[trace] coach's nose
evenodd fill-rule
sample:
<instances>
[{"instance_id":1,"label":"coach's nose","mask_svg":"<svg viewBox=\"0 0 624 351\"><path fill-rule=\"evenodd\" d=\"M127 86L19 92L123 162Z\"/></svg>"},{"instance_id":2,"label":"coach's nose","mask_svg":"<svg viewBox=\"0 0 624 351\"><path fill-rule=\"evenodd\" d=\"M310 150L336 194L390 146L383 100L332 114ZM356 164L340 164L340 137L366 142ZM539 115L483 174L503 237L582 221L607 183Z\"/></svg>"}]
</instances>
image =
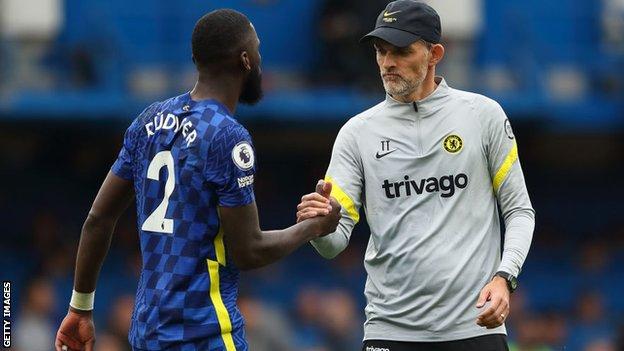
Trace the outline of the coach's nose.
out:
<instances>
[{"instance_id":1,"label":"coach's nose","mask_svg":"<svg viewBox=\"0 0 624 351\"><path fill-rule=\"evenodd\" d=\"M387 53L383 56L382 61L382 67L386 70L388 69L396 66L396 61L392 54L391 53Z\"/></svg>"}]
</instances>

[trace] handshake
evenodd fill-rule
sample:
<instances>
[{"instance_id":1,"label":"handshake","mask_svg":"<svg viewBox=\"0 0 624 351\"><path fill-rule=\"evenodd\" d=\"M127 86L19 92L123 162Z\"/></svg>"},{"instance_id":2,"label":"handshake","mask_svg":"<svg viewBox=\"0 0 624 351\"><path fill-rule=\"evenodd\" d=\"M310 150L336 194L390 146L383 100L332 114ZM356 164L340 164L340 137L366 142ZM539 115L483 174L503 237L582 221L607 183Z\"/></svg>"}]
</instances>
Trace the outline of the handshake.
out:
<instances>
[{"instance_id":1,"label":"handshake","mask_svg":"<svg viewBox=\"0 0 624 351\"><path fill-rule=\"evenodd\" d=\"M336 199L330 196L332 188L332 183L323 180L319 180L316 186L316 192L304 195L297 207L297 223L308 220L317 222L319 237L335 232L341 217L341 206Z\"/></svg>"}]
</instances>

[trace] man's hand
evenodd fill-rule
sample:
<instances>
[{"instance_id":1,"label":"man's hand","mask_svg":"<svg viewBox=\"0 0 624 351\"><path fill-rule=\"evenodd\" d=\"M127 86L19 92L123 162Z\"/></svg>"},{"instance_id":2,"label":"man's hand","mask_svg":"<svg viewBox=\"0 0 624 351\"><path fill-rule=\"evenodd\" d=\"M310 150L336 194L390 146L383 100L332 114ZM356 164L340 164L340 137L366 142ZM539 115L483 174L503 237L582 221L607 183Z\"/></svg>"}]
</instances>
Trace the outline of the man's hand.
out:
<instances>
[{"instance_id":1,"label":"man's hand","mask_svg":"<svg viewBox=\"0 0 624 351\"><path fill-rule=\"evenodd\" d=\"M330 201L330 205L331 211L329 214L315 217L306 220L316 222L320 226L319 231L319 237L325 236L336 231L338 225L341 218L341 206L332 196L329 201Z\"/></svg>"},{"instance_id":2,"label":"man's hand","mask_svg":"<svg viewBox=\"0 0 624 351\"><path fill-rule=\"evenodd\" d=\"M502 325L508 316L510 308L510 293L505 279L497 276L481 290L476 307L479 308L483 308L488 300L491 304L482 312L478 316L476 323L480 326L490 329Z\"/></svg>"},{"instance_id":3,"label":"man's hand","mask_svg":"<svg viewBox=\"0 0 624 351\"><path fill-rule=\"evenodd\" d=\"M335 231L341 217L341 206L334 198L330 196L332 188L332 184L323 180L319 180L316 186L316 192L304 195L301 202L297 207L297 223L309 219L317 222L320 227L320 236L325 236Z\"/></svg>"},{"instance_id":4,"label":"man's hand","mask_svg":"<svg viewBox=\"0 0 624 351\"><path fill-rule=\"evenodd\" d=\"M88 312L76 310L70 307L70 310L62 322L56 335L55 348L56 351L93 351L95 340L95 329L92 316L92 312Z\"/></svg>"},{"instance_id":5,"label":"man's hand","mask_svg":"<svg viewBox=\"0 0 624 351\"><path fill-rule=\"evenodd\" d=\"M303 196L301 202L297 207L297 223L298 223L304 220L318 216L324 216L329 214L334 209L330 201L330 196L332 188L332 184L323 180L319 180L316 186L316 192L308 194Z\"/></svg>"}]
</instances>

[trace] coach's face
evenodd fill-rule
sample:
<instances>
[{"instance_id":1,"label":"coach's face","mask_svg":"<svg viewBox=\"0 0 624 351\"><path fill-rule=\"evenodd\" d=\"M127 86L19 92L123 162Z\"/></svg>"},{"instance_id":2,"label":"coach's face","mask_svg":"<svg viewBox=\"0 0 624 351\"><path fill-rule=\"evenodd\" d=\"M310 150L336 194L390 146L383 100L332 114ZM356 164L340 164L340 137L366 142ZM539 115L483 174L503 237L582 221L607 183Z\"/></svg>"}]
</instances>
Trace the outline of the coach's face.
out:
<instances>
[{"instance_id":1,"label":"coach's face","mask_svg":"<svg viewBox=\"0 0 624 351\"><path fill-rule=\"evenodd\" d=\"M398 47L376 37L373 41L376 54L376 60L379 67L384 88L387 93L396 98L408 96L415 92L418 87L422 84L428 72L430 66L435 64L432 59L431 46L421 40L417 41L406 47Z\"/></svg>"}]
</instances>

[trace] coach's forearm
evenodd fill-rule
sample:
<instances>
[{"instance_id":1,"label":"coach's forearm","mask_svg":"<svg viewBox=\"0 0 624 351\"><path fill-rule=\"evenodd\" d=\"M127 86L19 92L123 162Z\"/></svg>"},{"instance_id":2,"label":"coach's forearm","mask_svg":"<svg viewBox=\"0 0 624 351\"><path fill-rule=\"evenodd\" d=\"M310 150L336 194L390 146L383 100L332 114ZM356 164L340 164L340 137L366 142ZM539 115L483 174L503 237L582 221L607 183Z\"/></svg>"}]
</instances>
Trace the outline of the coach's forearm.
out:
<instances>
[{"instance_id":1,"label":"coach's forearm","mask_svg":"<svg viewBox=\"0 0 624 351\"><path fill-rule=\"evenodd\" d=\"M76 262L74 282L74 289L79 292L89 293L95 290L97 281L102 264L107 254L116 222L112 220L98 217L90 213L85 221L82 229Z\"/></svg>"},{"instance_id":2,"label":"coach's forearm","mask_svg":"<svg viewBox=\"0 0 624 351\"><path fill-rule=\"evenodd\" d=\"M316 239L311 241L312 245L321 256L327 259L332 259L334 258L347 247L349 241L346 235L342 233L340 227L339 227L337 231L326 236L322 237Z\"/></svg>"},{"instance_id":3,"label":"coach's forearm","mask_svg":"<svg viewBox=\"0 0 624 351\"><path fill-rule=\"evenodd\" d=\"M528 254L531 243L535 225L534 212L528 209L525 209L516 211L505 219L505 239L501 263L498 270L507 272L515 276L518 276Z\"/></svg>"}]
</instances>

